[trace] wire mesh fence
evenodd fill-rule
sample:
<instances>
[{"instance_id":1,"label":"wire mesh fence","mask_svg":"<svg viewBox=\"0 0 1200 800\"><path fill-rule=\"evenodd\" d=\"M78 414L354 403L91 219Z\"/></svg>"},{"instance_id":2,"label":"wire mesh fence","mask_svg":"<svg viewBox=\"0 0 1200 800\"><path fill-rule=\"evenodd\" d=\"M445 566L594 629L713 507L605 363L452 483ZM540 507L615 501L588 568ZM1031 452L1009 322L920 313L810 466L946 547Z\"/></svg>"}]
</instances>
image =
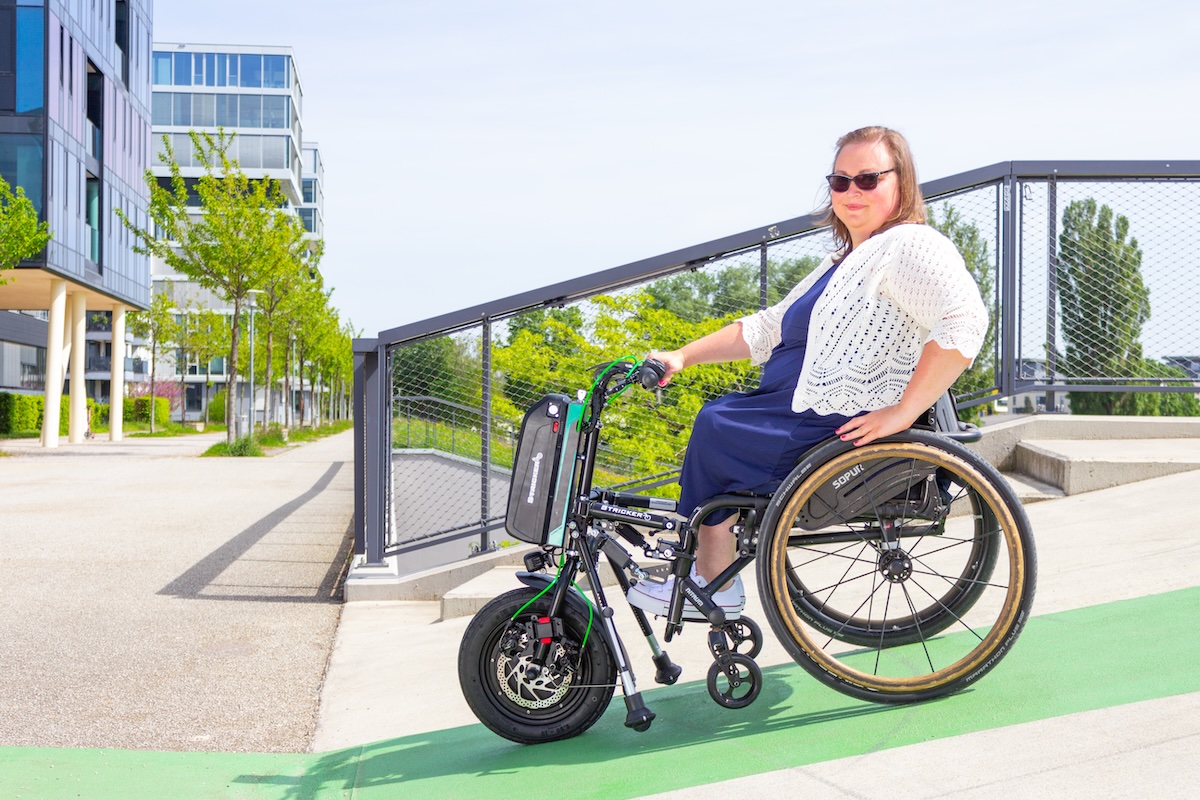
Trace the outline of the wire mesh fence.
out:
<instances>
[{"instance_id":1,"label":"wire mesh fence","mask_svg":"<svg viewBox=\"0 0 1200 800\"><path fill-rule=\"evenodd\" d=\"M444 321L377 344L386 355L386 433L381 468L387 471L384 546L390 553L435 537L458 537L463 551L489 548L505 537L501 530L517 434L525 410L546 394L587 390L595 367L616 358L672 349L779 300L832 251L832 237L812 216L631 265L618 275L588 276L565 292L561 285L485 309L471 320L447 326ZM981 290L993 324L982 351L956 387L962 406L982 411L997 399L1038 396L1037 408L1099 413L1200 413L1195 392L1200 380L1200 281L1194 280L1194 239L1200 235L1200 179L1194 176L1090 175L1080 179L1020 175L1012 168L971 180L938 182L937 192L927 191L930 222L954 241ZM674 482L697 410L710 397L755 387L759 369L743 364L695 366L658 392L631 392L606 415L604 444L597 461L597 483L675 496Z\"/></svg>"}]
</instances>

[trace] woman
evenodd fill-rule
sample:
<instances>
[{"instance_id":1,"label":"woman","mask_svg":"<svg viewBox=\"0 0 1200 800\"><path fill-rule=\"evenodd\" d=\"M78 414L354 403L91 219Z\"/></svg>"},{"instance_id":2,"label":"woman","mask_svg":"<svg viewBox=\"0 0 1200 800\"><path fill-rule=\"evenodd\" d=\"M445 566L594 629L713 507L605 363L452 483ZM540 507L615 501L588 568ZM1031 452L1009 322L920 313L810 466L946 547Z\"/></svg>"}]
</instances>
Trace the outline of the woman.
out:
<instances>
[{"instance_id":1,"label":"woman","mask_svg":"<svg viewBox=\"0 0 1200 800\"><path fill-rule=\"evenodd\" d=\"M760 387L751 393L727 395L706 405L698 415L681 472L680 512L688 513L713 495L735 491L773 492L806 450L834 435L859 446L909 428L952 384L978 353L989 322L977 287L951 241L925 224L925 210L909 146L901 134L881 126L855 130L838 140L825 219L831 226L837 250L777 304L672 351L651 353L668 368L662 383L689 366L746 359L764 366ZM726 511L712 513L700 527L693 577L703 586L733 562L736 545ZM653 614L666 615L672 589L671 580L664 584L642 581L629 589L629 602ZM712 596L731 619L744 608L744 592L739 575ZM689 602L684 618L700 618Z\"/></svg>"}]
</instances>

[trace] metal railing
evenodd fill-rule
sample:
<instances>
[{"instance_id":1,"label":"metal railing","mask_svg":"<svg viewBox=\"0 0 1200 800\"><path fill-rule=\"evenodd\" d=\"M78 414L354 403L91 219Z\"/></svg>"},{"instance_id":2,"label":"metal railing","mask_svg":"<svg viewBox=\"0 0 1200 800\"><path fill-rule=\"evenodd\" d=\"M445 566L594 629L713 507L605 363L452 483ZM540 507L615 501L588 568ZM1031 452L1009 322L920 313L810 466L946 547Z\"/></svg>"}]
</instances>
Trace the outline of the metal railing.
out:
<instances>
[{"instance_id":1,"label":"metal railing","mask_svg":"<svg viewBox=\"0 0 1200 800\"><path fill-rule=\"evenodd\" d=\"M382 332L374 339L355 339L356 549L371 564L440 533L468 539L480 550L490 549L507 501L507 476L514 436L525 408L548 391L572 391L588 380L587 367L618 356L674 347L779 299L833 247L828 231L811 214ZM933 224L953 239L979 284L992 318L991 334L971 371L958 384L960 406L966 409L1006 399L1019 410L1018 400L1036 395L1040 406L1098 413L1189 413L1200 385L1200 285L1192 262L1200 224L1200 161L1178 162L1004 162L922 185ZM692 418L702 399L754 385L758 371L700 368L683 375L658 397L631 398L610 426L600 468L609 484L647 480L661 489L681 460ZM420 415L411 413L415 398L424 398ZM426 438L413 444L415 424Z\"/></svg>"}]
</instances>

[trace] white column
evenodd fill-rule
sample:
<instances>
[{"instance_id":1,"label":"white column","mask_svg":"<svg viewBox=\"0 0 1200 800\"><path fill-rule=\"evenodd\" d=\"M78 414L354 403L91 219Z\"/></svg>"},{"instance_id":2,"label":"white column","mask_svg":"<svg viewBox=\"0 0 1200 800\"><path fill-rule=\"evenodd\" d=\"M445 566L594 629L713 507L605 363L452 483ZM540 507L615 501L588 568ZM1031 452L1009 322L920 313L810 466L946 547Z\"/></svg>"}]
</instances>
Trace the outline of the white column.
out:
<instances>
[{"instance_id":1,"label":"white column","mask_svg":"<svg viewBox=\"0 0 1200 800\"><path fill-rule=\"evenodd\" d=\"M114 443L123 439L123 401L125 388L124 382L125 336L125 306L118 304L113 305L111 330L112 334L109 425L110 429L109 437Z\"/></svg>"},{"instance_id":2,"label":"white column","mask_svg":"<svg viewBox=\"0 0 1200 800\"><path fill-rule=\"evenodd\" d=\"M71 330L70 361L69 427L69 443L83 443L87 424L85 365L86 345L86 294L81 292L70 295Z\"/></svg>"},{"instance_id":3,"label":"white column","mask_svg":"<svg viewBox=\"0 0 1200 800\"><path fill-rule=\"evenodd\" d=\"M45 379L42 443L43 447L54 448L58 446L63 369L63 346L66 317L67 283L62 280L52 280L49 313Z\"/></svg>"}]
</instances>

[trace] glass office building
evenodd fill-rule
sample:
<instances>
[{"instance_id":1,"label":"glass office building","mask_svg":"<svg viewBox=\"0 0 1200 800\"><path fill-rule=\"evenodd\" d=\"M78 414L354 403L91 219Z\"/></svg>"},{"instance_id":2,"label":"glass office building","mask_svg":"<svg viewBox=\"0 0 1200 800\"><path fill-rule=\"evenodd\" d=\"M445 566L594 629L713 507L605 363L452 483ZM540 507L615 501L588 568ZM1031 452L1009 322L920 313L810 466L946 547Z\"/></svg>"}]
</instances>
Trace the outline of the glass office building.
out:
<instances>
[{"instance_id":1,"label":"glass office building","mask_svg":"<svg viewBox=\"0 0 1200 800\"><path fill-rule=\"evenodd\" d=\"M23 375L21 387L0 386L0 390L27 390L35 382L29 366L44 363L45 376L82 375L87 353L103 349L113 368L95 387L96 399L105 399L115 386L124 386L124 343L84 343L85 321L90 311L106 314L122 329L124 312L148 306L150 293L149 259L133 252L133 239L117 216L118 209L140 226L146 226L148 194L143 175L152 156L151 127L152 0L0 0L0 173L9 184L22 188L54 235L44 252L4 274L8 283L0 287L0 309L46 311L45 335L31 334L29 323L0 326L9 335L42 340L11 342L4 355L21 352L19 369L5 363L0 376ZM48 417L55 415L63 381L44 380ZM82 392L74 392L71 407L71 438L82 437L80 422ZM31 355L20 347L43 347L44 360Z\"/></svg>"},{"instance_id":2,"label":"glass office building","mask_svg":"<svg viewBox=\"0 0 1200 800\"><path fill-rule=\"evenodd\" d=\"M166 134L185 177L198 177L204 170L193 159L189 130L206 131L215 134L220 128L237 133L229 154L249 177L269 177L277 180L284 195L293 206L299 205L302 197L302 88L289 47L210 45L155 43L153 47L152 88L152 119L156 155L163 150L162 136ZM165 177L167 173L155 156L152 166Z\"/></svg>"},{"instance_id":3,"label":"glass office building","mask_svg":"<svg viewBox=\"0 0 1200 800\"><path fill-rule=\"evenodd\" d=\"M193 155L190 131L235 133L228 155L250 179L275 179L290 209L301 218L310 239L321 238L323 195L320 184L324 174L317 145L303 142L303 88L290 46L188 44L154 42L152 58L152 127L155 153L150 168L161 184L169 181L170 171L157 157L165 151L165 135L185 180L202 177L204 168ZM154 292L167 292L180 307L190 304L232 315L229 301L153 259ZM195 362L174 368L185 389L185 421L203 420L204 406L212 397L204 388L210 378L216 389L227 381L222 364L201 365ZM249 398L242 398L237 425L247 424L251 416L261 424L268 412L284 405L267 403L267 387L255 386L254 415ZM303 388L292 391L294 409L298 407ZM267 421L286 425L286 420L277 418Z\"/></svg>"}]
</instances>

